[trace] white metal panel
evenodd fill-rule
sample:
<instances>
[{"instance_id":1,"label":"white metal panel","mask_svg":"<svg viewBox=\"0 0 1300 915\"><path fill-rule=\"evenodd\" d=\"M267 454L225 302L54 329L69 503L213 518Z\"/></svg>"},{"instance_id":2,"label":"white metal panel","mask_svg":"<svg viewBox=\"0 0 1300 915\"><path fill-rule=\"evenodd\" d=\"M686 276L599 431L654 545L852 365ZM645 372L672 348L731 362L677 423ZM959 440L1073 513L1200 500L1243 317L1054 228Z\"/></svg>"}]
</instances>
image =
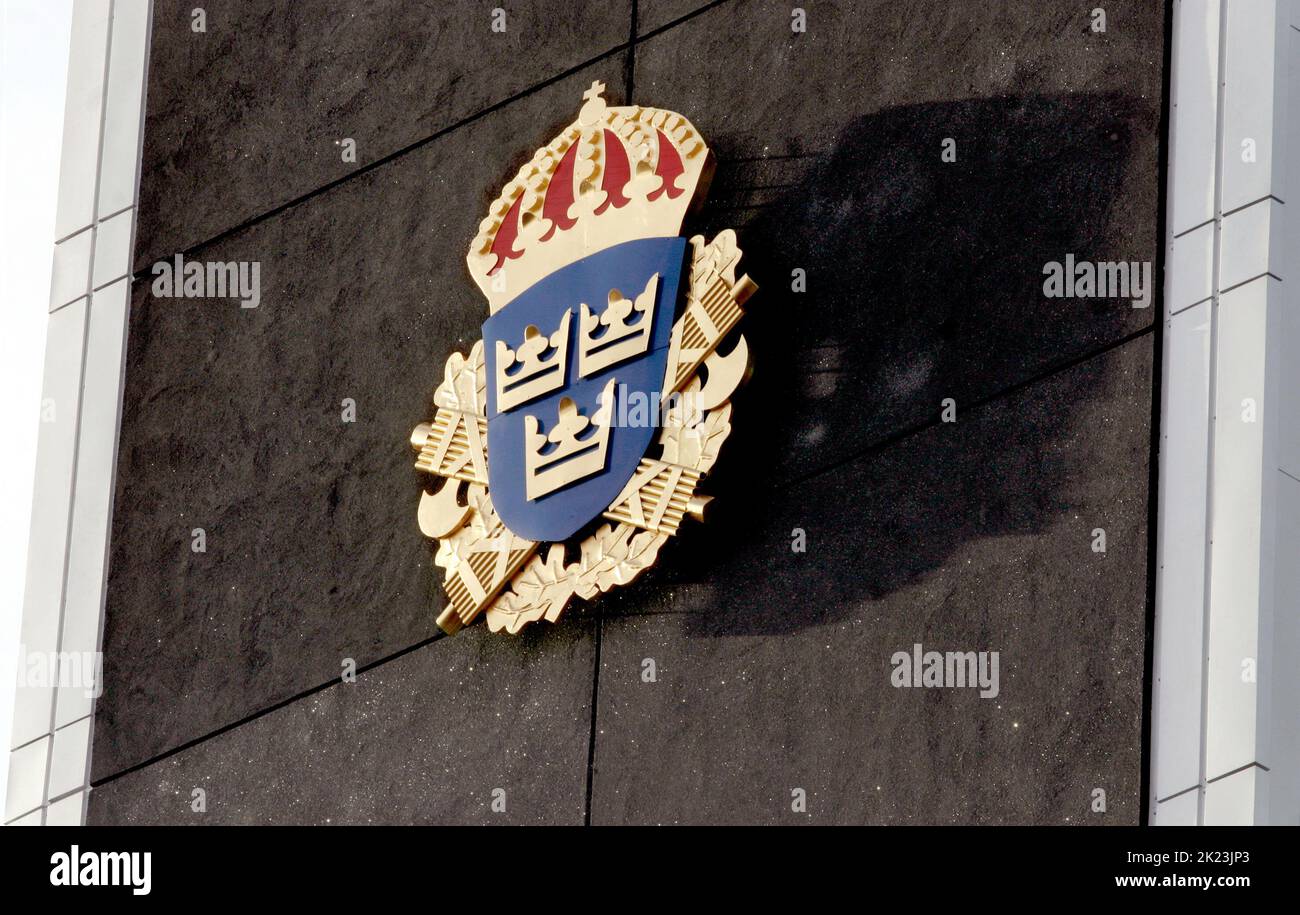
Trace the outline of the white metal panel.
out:
<instances>
[{"instance_id":1,"label":"white metal panel","mask_svg":"<svg viewBox=\"0 0 1300 915\"><path fill-rule=\"evenodd\" d=\"M1277 361L1279 391L1282 395L1277 416L1278 424L1277 466L1294 478L1300 479L1300 276L1291 282L1282 284L1278 321L1281 355ZM1292 205L1288 205L1288 214L1295 218L1296 212Z\"/></svg>"},{"instance_id":2,"label":"white metal panel","mask_svg":"<svg viewBox=\"0 0 1300 915\"><path fill-rule=\"evenodd\" d=\"M49 772L47 797L52 798L60 797L82 787L87 782L91 731L91 719L87 717L57 730L54 735Z\"/></svg>"},{"instance_id":3,"label":"white metal panel","mask_svg":"<svg viewBox=\"0 0 1300 915\"><path fill-rule=\"evenodd\" d=\"M1217 112L1219 0L1178 0L1174 13L1172 63L1174 77L1171 81L1171 151L1169 165L1170 226L1173 234L1180 234L1213 218Z\"/></svg>"},{"instance_id":4,"label":"white metal panel","mask_svg":"<svg viewBox=\"0 0 1300 915\"><path fill-rule=\"evenodd\" d=\"M1226 213L1280 191L1276 184L1274 146L1275 119L1284 103L1285 81L1276 81L1277 50L1285 47L1289 40L1277 32L1277 0L1250 0L1246 2L1229 2L1226 6L1223 131L1221 211ZM1253 161L1248 161L1247 145L1253 146Z\"/></svg>"},{"instance_id":5,"label":"white metal panel","mask_svg":"<svg viewBox=\"0 0 1300 915\"><path fill-rule=\"evenodd\" d=\"M1285 40L1278 67L1285 75L1287 94L1284 104L1284 128L1278 132L1281 141L1275 144L1275 154L1280 158L1279 179L1274 185L1281 188L1282 200L1289 203L1300 202L1297 192L1300 188L1300 165L1294 161L1296 151L1300 149L1300 27L1290 26L1283 29ZM1300 8L1300 0L1292 0L1293 8Z\"/></svg>"},{"instance_id":6,"label":"white metal panel","mask_svg":"<svg viewBox=\"0 0 1300 915\"><path fill-rule=\"evenodd\" d=\"M56 245L54 250L49 304L51 312L88 293L93 236L93 229L86 229Z\"/></svg>"},{"instance_id":7,"label":"white metal panel","mask_svg":"<svg viewBox=\"0 0 1300 915\"><path fill-rule=\"evenodd\" d=\"M1266 352L1269 285L1277 281L1263 278L1221 295L1217 323L1215 420L1210 488L1212 492L1210 602L1208 642L1205 776L1208 780L1257 760L1258 683L1247 676L1249 665L1259 661L1266 410Z\"/></svg>"},{"instance_id":8,"label":"white metal panel","mask_svg":"<svg viewBox=\"0 0 1300 915\"><path fill-rule=\"evenodd\" d=\"M64 127L56 220L56 239L62 239L90 225L94 216L106 58L110 20L110 0L74 0Z\"/></svg>"},{"instance_id":9,"label":"white metal panel","mask_svg":"<svg viewBox=\"0 0 1300 915\"><path fill-rule=\"evenodd\" d=\"M1253 766L1206 785L1202 826L1244 826L1260 824L1261 815L1267 810L1267 796L1268 784L1267 773Z\"/></svg>"},{"instance_id":10,"label":"white metal panel","mask_svg":"<svg viewBox=\"0 0 1300 915\"><path fill-rule=\"evenodd\" d=\"M10 751L5 814L5 820L10 821L40 807L43 801L48 758L51 738L46 736Z\"/></svg>"},{"instance_id":11,"label":"white metal panel","mask_svg":"<svg viewBox=\"0 0 1300 915\"><path fill-rule=\"evenodd\" d=\"M41 422L38 434L37 463L33 492L33 509L29 540L21 640L23 652L50 655L57 651L72 496L73 475L81 389L81 364L86 332L87 302L84 298L52 314L48 325ZM21 745L51 730L53 690L48 679L43 683L25 682L17 691L11 746Z\"/></svg>"},{"instance_id":12,"label":"white metal panel","mask_svg":"<svg viewBox=\"0 0 1300 915\"><path fill-rule=\"evenodd\" d=\"M1275 615L1271 642L1272 662L1269 666L1275 723L1271 731L1267 764L1270 769L1270 821L1275 824L1300 825L1300 482L1279 473L1278 486L1276 590L1274 605Z\"/></svg>"},{"instance_id":13,"label":"white metal panel","mask_svg":"<svg viewBox=\"0 0 1300 915\"><path fill-rule=\"evenodd\" d=\"M1211 298L1213 282L1215 225L1208 223L1172 240L1166 270L1166 298L1169 314L1176 314L1190 306Z\"/></svg>"},{"instance_id":14,"label":"white metal panel","mask_svg":"<svg viewBox=\"0 0 1300 915\"><path fill-rule=\"evenodd\" d=\"M120 379L124 370L126 326L129 303L129 280L123 279L93 294L85 360L86 384L83 394L78 463L76 471L76 498L73 510L61 651L83 657L98 651L107 561L121 397ZM94 698L81 682L58 689L56 727L91 713Z\"/></svg>"},{"instance_id":15,"label":"white metal panel","mask_svg":"<svg viewBox=\"0 0 1300 915\"><path fill-rule=\"evenodd\" d=\"M1300 234L1292 214L1300 199L1300 181L1293 161L1300 150L1300 44L1298 0L1213 0L1209 18L1223 10L1221 48L1205 27L1196 46L1221 51L1221 78L1205 79L1205 71L1178 65L1192 31L1188 3L1176 6L1174 61L1171 77L1170 229L1173 236L1187 231L1188 174L1204 178L1193 184L1211 194L1218 223L1212 279L1211 377L1212 433L1205 456L1210 468L1204 483L1210 509L1205 543L1176 539L1184 506L1176 492L1196 485L1177 464L1169 438L1188 419L1179 388L1194 382L1178 376L1180 336L1173 322L1167 323L1161 478L1156 646L1151 774L1154 794L1167 798L1170 735L1164 726L1197 729L1189 713L1177 720L1168 710L1179 706L1164 680L1176 657L1203 665L1200 783L1203 823L1246 823L1293 818L1300 803L1300 774L1288 762L1300 756L1300 661L1300 583L1300 514L1295 481L1278 471L1300 470L1300 298L1292 271ZM1190 567L1205 550L1209 553L1204 638L1199 650L1167 625L1174 578L1167 565L1173 551ZM1170 244L1165 287L1171 313L1177 317L1205 288L1197 238ZM1217 159L1207 169L1194 150L1190 164L1178 137L1181 106L1218 111ZM1153 823L1170 817L1153 807Z\"/></svg>"},{"instance_id":16,"label":"white metal panel","mask_svg":"<svg viewBox=\"0 0 1300 915\"><path fill-rule=\"evenodd\" d=\"M144 77L147 55L149 0L113 0L112 50L109 60L105 109L103 153L100 175L98 212L102 215L112 214L134 204L142 127L141 116Z\"/></svg>"},{"instance_id":17,"label":"white metal panel","mask_svg":"<svg viewBox=\"0 0 1300 915\"><path fill-rule=\"evenodd\" d=\"M1209 420L1211 302L1204 302L1176 315L1166 323L1159 485L1159 519L1154 666L1151 783L1155 799L1167 797L1197 785L1200 779L1205 561Z\"/></svg>"},{"instance_id":18,"label":"white metal panel","mask_svg":"<svg viewBox=\"0 0 1300 915\"><path fill-rule=\"evenodd\" d=\"M47 808L45 826L77 826L84 824L85 807L89 791L81 791L53 803Z\"/></svg>"},{"instance_id":19,"label":"white metal panel","mask_svg":"<svg viewBox=\"0 0 1300 915\"><path fill-rule=\"evenodd\" d=\"M1278 466L1295 478L1300 480L1300 277L1293 268L1282 288L1283 299L1279 333L1283 356L1279 361L1279 389L1284 395L1279 405L1278 450ZM1295 264L1300 258L1300 164L1292 163L1288 173L1287 203L1281 210L1279 244L1273 247L1280 255L1274 259L1283 264ZM1300 155L1300 30L1288 27L1290 35L1289 62L1289 83L1291 88L1288 107L1288 159Z\"/></svg>"},{"instance_id":20,"label":"white metal panel","mask_svg":"<svg viewBox=\"0 0 1300 915\"><path fill-rule=\"evenodd\" d=\"M1221 234L1219 290L1226 290L1270 273L1280 279L1285 279L1285 266L1276 255L1273 242L1279 238L1278 229L1281 219L1281 205L1270 199L1256 203L1223 218Z\"/></svg>"},{"instance_id":21,"label":"white metal panel","mask_svg":"<svg viewBox=\"0 0 1300 915\"><path fill-rule=\"evenodd\" d=\"M1199 790L1192 790L1165 801L1155 804L1151 811L1151 826L1193 826L1198 825Z\"/></svg>"},{"instance_id":22,"label":"white metal panel","mask_svg":"<svg viewBox=\"0 0 1300 915\"><path fill-rule=\"evenodd\" d=\"M135 209L131 208L101 222L96 226L93 289L99 289L127 275L130 271L131 249L133 234L133 220Z\"/></svg>"},{"instance_id":23,"label":"white metal panel","mask_svg":"<svg viewBox=\"0 0 1300 915\"><path fill-rule=\"evenodd\" d=\"M97 683L99 645L129 290L129 275L151 5L149 0L75 0L58 221L61 239L84 229L84 238L65 248L56 270L56 287L65 273L81 295L71 303L51 310L46 359L45 419L38 441L38 464L23 620L23 647L54 674L16 692L13 739L19 765L33 760L37 744L45 746L39 779L15 781L6 805L34 803L37 812L22 819L58 824L82 822L88 792L88 755L93 733L93 692ZM54 699L60 664L68 686ZM58 749L52 773L46 765L52 749ZM89 240L88 255L75 246Z\"/></svg>"}]
</instances>

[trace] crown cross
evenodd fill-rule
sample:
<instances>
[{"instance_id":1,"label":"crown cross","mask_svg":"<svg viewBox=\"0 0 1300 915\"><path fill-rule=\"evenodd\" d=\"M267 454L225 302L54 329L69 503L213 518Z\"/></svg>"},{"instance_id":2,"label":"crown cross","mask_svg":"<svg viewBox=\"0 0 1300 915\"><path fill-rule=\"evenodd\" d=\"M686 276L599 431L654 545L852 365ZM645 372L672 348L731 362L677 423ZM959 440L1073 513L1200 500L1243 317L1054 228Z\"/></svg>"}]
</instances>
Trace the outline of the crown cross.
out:
<instances>
[{"instance_id":1,"label":"crown cross","mask_svg":"<svg viewBox=\"0 0 1300 915\"><path fill-rule=\"evenodd\" d=\"M584 104L580 110L578 122L583 125L590 127L598 123L606 113L607 105L602 95L606 85L597 79L592 84L590 88L583 93Z\"/></svg>"},{"instance_id":2,"label":"crown cross","mask_svg":"<svg viewBox=\"0 0 1300 915\"><path fill-rule=\"evenodd\" d=\"M599 406L591 417L582 416L571 398L564 397L559 401L557 421L549 434L543 434L536 416L525 416L525 486L527 499L532 501L604 470L612 416L615 379L610 378L597 400Z\"/></svg>"},{"instance_id":3,"label":"crown cross","mask_svg":"<svg viewBox=\"0 0 1300 915\"><path fill-rule=\"evenodd\" d=\"M570 320L572 313L571 309L565 311L558 329L548 337L531 325L526 328L523 341L517 350L511 350L502 339L496 341L496 408L498 412L507 412L527 402L564 386L566 379Z\"/></svg>"},{"instance_id":4,"label":"crown cross","mask_svg":"<svg viewBox=\"0 0 1300 915\"><path fill-rule=\"evenodd\" d=\"M579 373L581 377L588 377L608 367L645 353L649 347L653 325L659 278L657 273L652 276L634 302L626 299L618 289L612 289L608 295L608 305L600 315L593 314L586 303L581 303L579 346ZM627 320L635 312L634 324Z\"/></svg>"}]
</instances>

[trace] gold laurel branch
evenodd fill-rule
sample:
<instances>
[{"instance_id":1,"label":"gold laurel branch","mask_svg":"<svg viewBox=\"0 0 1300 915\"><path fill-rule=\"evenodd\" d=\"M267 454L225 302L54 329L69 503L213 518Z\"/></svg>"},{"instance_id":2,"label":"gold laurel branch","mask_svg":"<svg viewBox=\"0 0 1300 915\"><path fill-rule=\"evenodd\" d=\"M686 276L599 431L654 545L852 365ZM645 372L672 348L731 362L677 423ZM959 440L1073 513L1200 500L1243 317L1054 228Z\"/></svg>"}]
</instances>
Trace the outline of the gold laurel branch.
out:
<instances>
[{"instance_id":1,"label":"gold laurel branch","mask_svg":"<svg viewBox=\"0 0 1300 915\"><path fill-rule=\"evenodd\" d=\"M485 615L492 632L506 631L515 635L525 624L542 619L555 623L572 597L592 598L615 587L627 584L654 562L668 535L638 529L628 524L620 523L616 525L605 524L580 544L580 561L565 566L563 544L551 544L545 558L536 555L512 580Z\"/></svg>"}]
</instances>

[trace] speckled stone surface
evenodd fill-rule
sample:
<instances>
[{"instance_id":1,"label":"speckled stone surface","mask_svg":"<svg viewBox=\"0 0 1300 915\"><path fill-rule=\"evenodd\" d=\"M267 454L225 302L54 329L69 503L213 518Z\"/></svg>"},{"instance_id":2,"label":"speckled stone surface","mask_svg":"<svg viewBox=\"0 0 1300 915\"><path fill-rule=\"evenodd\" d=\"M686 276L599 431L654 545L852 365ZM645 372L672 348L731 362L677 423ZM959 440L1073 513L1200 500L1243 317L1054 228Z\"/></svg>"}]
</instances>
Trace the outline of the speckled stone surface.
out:
<instances>
[{"instance_id":1,"label":"speckled stone surface","mask_svg":"<svg viewBox=\"0 0 1300 915\"><path fill-rule=\"evenodd\" d=\"M636 0L637 34L642 36L655 30L660 29L711 6L728 4L730 0L664 0Z\"/></svg>"},{"instance_id":2,"label":"speckled stone surface","mask_svg":"<svg viewBox=\"0 0 1300 915\"><path fill-rule=\"evenodd\" d=\"M1135 824L1138 818L1148 505L1144 488L1149 455L1151 338L1145 337L827 474L814 486L769 494L707 532L711 548L691 558L692 580L656 587L663 600L654 613L608 618L603 622L592 823L978 823ZM986 699L970 688L894 688L891 656L918 643L928 651L999 651L999 695ZM807 813L792 813L792 789L806 791ZM1105 815L1090 810L1096 787L1106 791ZM1106 531L1105 553L1092 551L1097 527ZM806 553L792 549L796 528L806 535ZM653 660L655 682L643 678L647 659Z\"/></svg>"},{"instance_id":3,"label":"speckled stone surface","mask_svg":"<svg viewBox=\"0 0 1300 915\"><path fill-rule=\"evenodd\" d=\"M154 7L136 260L137 268L201 242L473 116L628 41L631 0L612 0L591 5L579 17L565 0L520 0L506 4L505 31L493 31L493 11L502 4L467 2L408 3L397 0L313 3L296 0L211 0L205 3L206 33L194 33L190 0L158 0ZM356 140L356 164L342 161L341 140Z\"/></svg>"},{"instance_id":4,"label":"speckled stone surface","mask_svg":"<svg viewBox=\"0 0 1300 915\"><path fill-rule=\"evenodd\" d=\"M572 824L584 822L593 656L592 622L573 621L512 640L494 639L483 626L428 645L362 674L351 684L338 683L176 755L94 789L87 819L90 824L356 824L397 823ZM194 811L194 789L202 789L206 811Z\"/></svg>"},{"instance_id":5,"label":"speckled stone surface","mask_svg":"<svg viewBox=\"0 0 1300 915\"><path fill-rule=\"evenodd\" d=\"M106 690L98 706L92 778L102 778L338 676L343 657L367 664L433 635L445 600L430 548L415 522L420 488L432 482L414 470L409 431L432 415L431 398L449 354L476 341L488 307L465 270L464 255L490 200L533 149L515 139L523 123L543 139L580 105L582 90L599 75L613 94L620 92L621 61L565 80L467 128L195 254L204 260L259 260L262 304L243 310L236 299L155 299L147 282L136 283L131 316L104 639ZM194 529L203 528L207 552L192 552ZM343 422L344 399L356 401L356 422Z\"/></svg>"},{"instance_id":6,"label":"speckled stone surface","mask_svg":"<svg viewBox=\"0 0 1300 915\"><path fill-rule=\"evenodd\" d=\"M1073 4L810 4L808 33L790 33L790 4L740 2L716 7L636 47L636 98L690 114L720 160L708 206L696 228L708 234L729 226L737 228L749 270L763 290L746 331L757 363L753 397L780 418L760 427L771 475L783 480L805 477L897 431L937 417L942 399L977 400L1150 325L1155 308L1135 309L1126 301L1048 299L1042 295L1043 265L1073 252L1077 260L1154 260L1156 252L1162 11L1156 3L1107 4L1109 32L1097 37L1087 31L1087 11ZM942 139L956 140L956 163L940 161ZM795 269L804 270L807 292L792 292Z\"/></svg>"},{"instance_id":7,"label":"speckled stone surface","mask_svg":"<svg viewBox=\"0 0 1300 915\"><path fill-rule=\"evenodd\" d=\"M105 635L105 687L96 720L92 822L188 822L188 790L211 784L210 822L582 822L593 686L597 711L591 822L1136 822L1138 813L1154 304L1044 298L1041 267L1052 259L1152 261L1156 256L1163 11L1153 2L1108 2L1106 35L1088 32L1087 8L1071 3L807 3L808 33L793 36L789 3L638 0L638 34L687 18L635 46L633 100L686 113L719 157L711 198L687 232L737 228L747 269L762 285L745 321L757 374L735 400L734 430L708 488L717 498L707 525L688 525L643 578L523 640L499 646L480 628L380 663L354 686L334 686L260 714L338 676L343 657L372 664L431 637L443 595L413 514L420 485L405 438L424 413L447 354L474 341L487 308L465 272L464 254L487 205L513 171L570 119L593 78L623 101L624 54L543 87L348 181L332 142L363 133L361 167L628 40L629 4L534 33L504 65L494 46L457 37L484 11L469 3L433 15L401 6L209 5L209 48L193 46L187 23L155 23L137 264L220 233L303 193L322 192L194 253L197 258L262 262L263 306L243 312L233 300L153 300L139 283L133 303ZM983 701L967 690L892 689L888 659L918 641L939 650L1000 651L1002 695ZM508 815L483 813L493 771L507 779ZM937 422L942 399L957 400L957 423ZM241 23L235 39L211 28L222 15ZM1092 789L1107 791L1107 815L1089 812ZM190 552L192 528L206 528L207 553ZM511 6L512 23L554 5ZM344 397L357 400L357 423L340 422ZM790 811L793 788L807 791L807 814ZM957 140L957 162L939 160L944 137ZM658 683L641 682L643 659L656 659ZM807 532L807 553L790 551L793 528ZM1091 551L1095 527L1107 530L1107 553ZM806 271L807 292L791 290L793 269ZM196 745L117 777L192 740ZM456 696L450 718L437 693Z\"/></svg>"}]
</instances>

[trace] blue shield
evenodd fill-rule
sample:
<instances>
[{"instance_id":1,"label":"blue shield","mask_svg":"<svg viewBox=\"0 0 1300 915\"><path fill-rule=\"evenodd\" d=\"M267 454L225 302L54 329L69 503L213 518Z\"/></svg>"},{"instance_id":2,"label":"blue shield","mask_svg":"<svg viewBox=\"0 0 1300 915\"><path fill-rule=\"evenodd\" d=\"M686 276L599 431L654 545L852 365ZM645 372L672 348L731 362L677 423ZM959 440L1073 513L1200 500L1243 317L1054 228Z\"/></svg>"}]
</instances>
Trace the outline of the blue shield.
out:
<instances>
[{"instance_id":1,"label":"blue shield","mask_svg":"<svg viewBox=\"0 0 1300 915\"><path fill-rule=\"evenodd\" d=\"M517 535L535 541L563 541L609 507L633 475L656 434L662 387L686 248L684 237L641 239L623 243L567 265L531 286L484 322L488 414L488 471L493 504L502 521Z\"/></svg>"}]
</instances>

